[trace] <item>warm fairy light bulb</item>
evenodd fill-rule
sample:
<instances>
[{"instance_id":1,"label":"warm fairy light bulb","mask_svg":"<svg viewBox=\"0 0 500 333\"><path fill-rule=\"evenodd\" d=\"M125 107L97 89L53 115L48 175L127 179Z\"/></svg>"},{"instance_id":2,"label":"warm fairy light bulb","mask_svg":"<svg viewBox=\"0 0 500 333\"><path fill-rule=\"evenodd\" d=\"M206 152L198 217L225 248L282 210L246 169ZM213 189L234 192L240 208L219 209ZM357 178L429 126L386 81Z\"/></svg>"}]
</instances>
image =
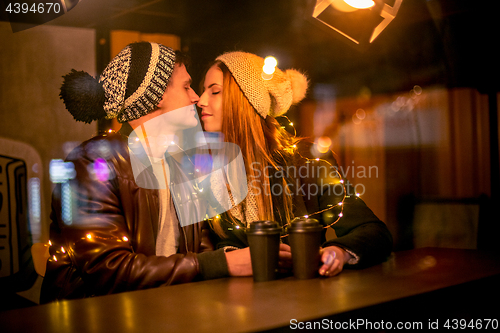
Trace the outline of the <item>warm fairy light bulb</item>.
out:
<instances>
[{"instance_id":1,"label":"warm fairy light bulb","mask_svg":"<svg viewBox=\"0 0 500 333\"><path fill-rule=\"evenodd\" d=\"M55 261L57 261L57 259L55 255L53 257L54 262Z\"/></svg>"},{"instance_id":2,"label":"warm fairy light bulb","mask_svg":"<svg viewBox=\"0 0 500 333\"><path fill-rule=\"evenodd\" d=\"M366 117L366 111L360 108L361 109L356 110L355 116L361 120L365 119Z\"/></svg>"},{"instance_id":3,"label":"warm fairy light bulb","mask_svg":"<svg viewBox=\"0 0 500 333\"><path fill-rule=\"evenodd\" d=\"M348 4L348 5L357 9L365 9L373 7L375 4L375 2L371 0L344 0L344 2Z\"/></svg>"},{"instance_id":4,"label":"warm fairy light bulb","mask_svg":"<svg viewBox=\"0 0 500 333\"><path fill-rule=\"evenodd\" d=\"M339 218L343 216L343 213L339 213L338 217L339 215Z\"/></svg>"},{"instance_id":5,"label":"warm fairy light bulb","mask_svg":"<svg viewBox=\"0 0 500 333\"><path fill-rule=\"evenodd\" d=\"M62 246L61 248L61 252L64 253L65 253L65 250Z\"/></svg>"},{"instance_id":6,"label":"warm fairy light bulb","mask_svg":"<svg viewBox=\"0 0 500 333\"><path fill-rule=\"evenodd\" d=\"M330 138L326 136L322 136L318 138L318 144L320 147L324 147L329 148L331 146L332 142Z\"/></svg>"},{"instance_id":7,"label":"warm fairy light bulb","mask_svg":"<svg viewBox=\"0 0 500 333\"><path fill-rule=\"evenodd\" d=\"M123 241L127 242L128 241L128 237L124 236L123 235L123 239L122 237Z\"/></svg>"},{"instance_id":8,"label":"warm fairy light bulb","mask_svg":"<svg viewBox=\"0 0 500 333\"><path fill-rule=\"evenodd\" d=\"M52 246L52 242L49 240L48 242L49 246Z\"/></svg>"},{"instance_id":9,"label":"warm fairy light bulb","mask_svg":"<svg viewBox=\"0 0 500 333\"><path fill-rule=\"evenodd\" d=\"M90 240L91 238L92 240L92 235L91 234L87 234L86 237L86 238Z\"/></svg>"}]
</instances>

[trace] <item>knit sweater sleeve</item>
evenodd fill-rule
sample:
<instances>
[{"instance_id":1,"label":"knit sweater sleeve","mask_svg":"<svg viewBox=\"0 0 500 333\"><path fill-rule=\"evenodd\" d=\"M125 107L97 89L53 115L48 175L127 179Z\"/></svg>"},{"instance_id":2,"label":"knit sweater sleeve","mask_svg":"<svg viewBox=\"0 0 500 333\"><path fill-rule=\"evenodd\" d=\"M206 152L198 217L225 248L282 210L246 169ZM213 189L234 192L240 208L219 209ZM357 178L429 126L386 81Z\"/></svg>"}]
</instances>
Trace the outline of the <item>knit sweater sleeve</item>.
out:
<instances>
[{"instance_id":1,"label":"knit sweater sleeve","mask_svg":"<svg viewBox=\"0 0 500 333\"><path fill-rule=\"evenodd\" d=\"M199 253L197 255L201 275L204 280L219 278L229 276L229 273L224 249L221 248L216 250Z\"/></svg>"}]
</instances>

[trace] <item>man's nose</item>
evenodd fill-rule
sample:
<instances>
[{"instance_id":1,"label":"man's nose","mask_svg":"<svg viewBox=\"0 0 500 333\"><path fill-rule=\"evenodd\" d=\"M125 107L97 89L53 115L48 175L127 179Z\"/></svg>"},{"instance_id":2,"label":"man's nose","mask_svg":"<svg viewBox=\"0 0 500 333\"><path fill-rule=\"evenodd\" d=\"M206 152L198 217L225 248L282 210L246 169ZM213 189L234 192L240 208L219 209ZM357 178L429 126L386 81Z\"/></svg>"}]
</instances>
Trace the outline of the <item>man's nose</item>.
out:
<instances>
[{"instance_id":1,"label":"man's nose","mask_svg":"<svg viewBox=\"0 0 500 333\"><path fill-rule=\"evenodd\" d=\"M204 94L202 94L201 97L200 96L197 102L197 106L200 107L205 107L206 105L204 96L206 95Z\"/></svg>"},{"instance_id":2,"label":"man's nose","mask_svg":"<svg viewBox=\"0 0 500 333\"><path fill-rule=\"evenodd\" d=\"M200 97L198 96L194 90L192 90L192 94L191 99L194 104L197 104L200 99Z\"/></svg>"}]
</instances>

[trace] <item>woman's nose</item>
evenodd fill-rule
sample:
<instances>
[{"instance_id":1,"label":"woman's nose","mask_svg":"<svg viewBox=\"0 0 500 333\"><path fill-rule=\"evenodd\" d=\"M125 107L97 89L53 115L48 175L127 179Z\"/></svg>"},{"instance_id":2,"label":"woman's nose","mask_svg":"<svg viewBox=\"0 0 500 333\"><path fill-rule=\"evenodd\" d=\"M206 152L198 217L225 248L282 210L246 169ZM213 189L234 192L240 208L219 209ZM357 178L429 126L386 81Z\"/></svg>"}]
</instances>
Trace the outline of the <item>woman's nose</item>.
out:
<instances>
[{"instance_id":1,"label":"woman's nose","mask_svg":"<svg viewBox=\"0 0 500 333\"><path fill-rule=\"evenodd\" d=\"M199 98L197 104L198 107L205 107L206 105L206 96L204 92Z\"/></svg>"}]
</instances>

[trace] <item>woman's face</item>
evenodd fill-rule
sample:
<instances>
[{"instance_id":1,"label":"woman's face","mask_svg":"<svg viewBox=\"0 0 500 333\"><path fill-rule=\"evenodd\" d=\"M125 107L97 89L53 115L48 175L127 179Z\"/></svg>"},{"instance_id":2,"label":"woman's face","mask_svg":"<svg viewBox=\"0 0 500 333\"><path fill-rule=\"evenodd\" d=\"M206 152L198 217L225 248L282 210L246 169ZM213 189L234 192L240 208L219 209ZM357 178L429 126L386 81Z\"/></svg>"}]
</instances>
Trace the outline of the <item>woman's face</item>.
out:
<instances>
[{"instance_id":1,"label":"woman's face","mask_svg":"<svg viewBox=\"0 0 500 333\"><path fill-rule=\"evenodd\" d=\"M222 101L223 79L223 74L219 67L214 64L208 71L205 77L204 84L204 90L197 104L202 110L201 119L203 123L205 131L214 132L220 132L222 129Z\"/></svg>"}]
</instances>

